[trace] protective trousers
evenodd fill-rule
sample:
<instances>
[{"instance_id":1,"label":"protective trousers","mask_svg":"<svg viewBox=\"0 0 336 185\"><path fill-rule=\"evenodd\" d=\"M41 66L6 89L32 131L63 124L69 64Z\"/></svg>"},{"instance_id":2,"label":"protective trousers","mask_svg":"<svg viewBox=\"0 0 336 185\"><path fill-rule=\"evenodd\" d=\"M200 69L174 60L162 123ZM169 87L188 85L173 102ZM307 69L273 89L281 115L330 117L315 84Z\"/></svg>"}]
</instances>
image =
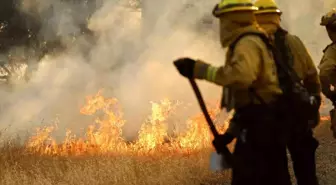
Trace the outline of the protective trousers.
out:
<instances>
[{"instance_id":1,"label":"protective trousers","mask_svg":"<svg viewBox=\"0 0 336 185\"><path fill-rule=\"evenodd\" d=\"M288 149L290 153L293 164L294 171L298 185L318 185L318 179L316 175L316 167L315 156L316 150L319 144L317 140L313 137L313 134L311 129L308 130L308 131L303 134L300 134L300 138L298 135L291 138L291 139L288 144Z\"/></svg>"},{"instance_id":2,"label":"protective trousers","mask_svg":"<svg viewBox=\"0 0 336 185\"><path fill-rule=\"evenodd\" d=\"M288 163L286 153L286 142L282 141L281 133L278 128L281 123L276 115L273 111L267 108L255 106L240 112L237 110L233 118L233 121L239 121L243 122L244 128L237 140L234 153L235 159L241 163L239 168L235 167L233 168L232 179L232 185L291 185L290 176L288 170Z\"/></svg>"}]
</instances>

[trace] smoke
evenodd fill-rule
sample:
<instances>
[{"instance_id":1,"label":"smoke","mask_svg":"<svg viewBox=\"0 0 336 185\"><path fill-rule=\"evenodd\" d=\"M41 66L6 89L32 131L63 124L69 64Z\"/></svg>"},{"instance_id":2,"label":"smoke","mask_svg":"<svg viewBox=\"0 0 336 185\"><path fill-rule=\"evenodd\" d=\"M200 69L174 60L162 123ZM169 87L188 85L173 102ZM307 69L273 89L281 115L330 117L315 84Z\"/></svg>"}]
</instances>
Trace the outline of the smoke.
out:
<instances>
[{"instance_id":1,"label":"smoke","mask_svg":"<svg viewBox=\"0 0 336 185\"><path fill-rule=\"evenodd\" d=\"M2 99L1 103L2 109L0 117L1 127L5 128L10 124L10 133L21 133L36 127L51 123L57 117L59 132L56 137L62 137L66 127L75 131L85 128L88 124L93 123L93 119L79 114L79 109L84 103L86 96L94 94L101 88L105 88L104 95L117 98L124 111L124 117L127 121L124 132L127 137L134 137L144 120L150 113L151 106L150 101L157 101L167 98L193 104L188 109L178 113L183 119L195 113L200 111L188 81L179 75L173 65L172 60L182 56L189 56L195 58L201 58L215 65L220 65L224 62L223 52L217 39L216 27L212 25L204 25L203 21L212 19L210 10L215 3L168 1L164 5L153 2L143 5L144 13L136 9L129 7L127 1L92 1L90 6L84 6L84 1L75 2L56 0L43 1L33 0L22 0L20 11L30 15L42 23L38 37L43 41L59 41L65 50L42 58L35 66L36 70L28 83L17 83L13 85L10 91L1 90ZM206 100L219 100L221 92L219 87L208 83L198 82ZM79 36L86 20L88 22L87 27L93 34L84 36ZM186 6L187 2L193 6Z\"/></svg>"},{"instance_id":2,"label":"smoke","mask_svg":"<svg viewBox=\"0 0 336 185\"><path fill-rule=\"evenodd\" d=\"M159 101L165 98L181 101L192 104L188 108L179 110L177 117L182 120L199 111L197 103L191 88L186 79L180 76L174 67L172 61L178 57L185 56L202 59L216 66L223 64L225 54L218 40L218 29L217 20L211 16L211 11L217 0L206 1L180 0L161 1L153 0L142 0L142 10L129 6L128 0L110 1L106 0L78 1L48 0L21 0L19 10L42 23L37 37L42 41L58 41L65 50L49 55L44 56L37 64L35 60L30 60L28 68L36 69L28 83L15 83L10 90L3 87L0 91L2 99L0 103L1 108L0 117L1 127L6 128L10 125L10 133L21 133L36 127L51 123L57 117L59 131L56 136L62 138L65 128L77 131L85 128L88 124L93 123L93 118L86 116L80 115L79 110L84 103L86 96L95 94L99 89L104 88L104 95L110 97L116 97L123 109L126 122L124 133L126 137L134 137L144 120L150 113L151 106L150 101ZM322 54L322 50L329 41L322 27L318 25L319 17L327 10L323 5L324 1L298 1L282 0L278 1L283 12L283 24L290 32L299 36L307 46L317 65ZM221 88L210 83L199 81L200 86L205 99L209 101L220 100ZM90 30L92 34L81 35L83 29Z\"/></svg>"}]
</instances>

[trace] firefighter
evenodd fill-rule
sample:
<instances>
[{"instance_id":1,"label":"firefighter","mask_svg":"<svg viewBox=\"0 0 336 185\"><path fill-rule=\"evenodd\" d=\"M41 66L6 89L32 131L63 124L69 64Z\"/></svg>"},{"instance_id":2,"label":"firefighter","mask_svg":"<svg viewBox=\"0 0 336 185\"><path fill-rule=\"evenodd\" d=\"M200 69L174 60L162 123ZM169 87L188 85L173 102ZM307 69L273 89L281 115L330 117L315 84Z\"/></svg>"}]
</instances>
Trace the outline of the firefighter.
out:
<instances>
[{"instance_id":1,"label":"firefighter","mask_svg":"<svg viewBox=\"0 0 336 185\"><path fill-rule=\"evenodd\" d=\"M291 185L287 166L286 149L286 145L278 141L279 133L276 128L280 119L278 109L278 98L282 93L277 76L276 65L267 44L267 34L257 25L254 14L257 9L250 0L224 0L215 6L213 14L220 21L220 41L223 48L228 48L226 55L225 65L220 67L213 66L199 59L194 59L186 57L175 60L174 64L177 68L180 74L188 78L193 78L205 80L214 83L223 87L222 107L228 110L235 109L235 113L231 122L235 127L219 137L214 139L213 143L216 149L229 144L238 133L237 141L233 155L243 165L243 169L233 165L232 181L231 185Z\"/></svg>"},{"instance_id":2,"label":"firefighter","mask_svg":"<svg viewBox=\"0 0 336 185\"><path fill-rule=\"evenodd\" d=\"M322 91L325 96L329 99L330 99L333 104L334 108L330 111L331 115L331 130L332 128L334 138L336 138L336 120L334 114L335 114L336 98L335 86L336 84L336 9L334 8L322 17L320 25L325 26L329 37L331 39L332 43L327 46L323 51L324 54L321 61L319 65L320 73L319 75L322 87Z\"/></svg>"},{"instance_id":3,"label":"firefighter","mask_svg":"<svg viewBox=\"0 0 336 185\"><path fill-rule=\"evenodd\" d=\"M258 11L255 11L256 18L258 23L269 35L276 48L279 41L286 43L288 47L284 50L280 45L278 48L281 53L286 53L286 55L291 55L288 61L282 61L288 63L296 73L299 78L303 81L303 85L307 90L311 94L318 100L318 108L320 105L320 97L321 89L317 69L311 57L303 43L297 36L289 34L284 29L280 27L281 14L282 14L274 0L257 0L254 5L258 7ZM315 152L318 146L318 141L314 138L312 129L319 123L319 112L317 107L315 113L315 118L310 124L306 120L308 119L300 119L301 116L295 115L290 115L289 121L293 124L290 130L293 132L289 136L288 145L287 145L293 162L293 166L298 185L318 185L318 180L316 174ZM284 39L278 38L281 31L284 35ZM300 114L305 117L306 115Z\"/></svg>"}]
</instances>

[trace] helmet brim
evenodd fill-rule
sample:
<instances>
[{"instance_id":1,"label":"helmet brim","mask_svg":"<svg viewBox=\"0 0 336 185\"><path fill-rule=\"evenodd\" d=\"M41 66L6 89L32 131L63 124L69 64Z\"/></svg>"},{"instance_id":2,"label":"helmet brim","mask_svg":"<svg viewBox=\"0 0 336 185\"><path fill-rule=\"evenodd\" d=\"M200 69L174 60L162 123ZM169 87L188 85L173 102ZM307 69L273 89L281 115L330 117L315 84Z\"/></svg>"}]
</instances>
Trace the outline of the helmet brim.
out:
<instances>
[{"instance_id":1,"label":"helmet brim","mask_svg":"<svg viewBox=\"0 0 336 185\"><path fill-rule=\"evenodd\" d=\"M257 11L258 9L258 8L254 6L250 6L248 7L235 7L219 10L214 9L213 14L214 16L218 18L219 17L226 13L230 12L245 11Z\"/></svg>"},{"instance_id":2,"label":"helmet brim","mask_svg":"<svg viewBox=\"0 0 336 185\"><path fill-rule=\"evenodd\" d=\"M261 14L272 13L276 13L281 15L283 13L278 9L270 9L266 10L259 10L255 11L255 14Z\"/></svg>"}]
</instances>

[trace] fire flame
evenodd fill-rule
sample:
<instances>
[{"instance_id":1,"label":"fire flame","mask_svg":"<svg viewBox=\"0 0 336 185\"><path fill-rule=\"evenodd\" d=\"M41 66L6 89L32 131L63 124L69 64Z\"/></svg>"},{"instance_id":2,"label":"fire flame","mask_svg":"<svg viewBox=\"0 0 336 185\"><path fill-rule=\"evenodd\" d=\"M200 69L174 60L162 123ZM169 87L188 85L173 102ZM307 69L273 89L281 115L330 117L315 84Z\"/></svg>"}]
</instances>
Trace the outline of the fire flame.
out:
<instances>
[{"instance_id":1,"label":"fire flame","mask_svg":"<svg viewBox=\"0 0 336 185\"><path fill-rule=\"evenodd\" d=\"M211 147L212 136L202 113L186 120L187 128L185 132L179 133L174 137L169 135L167 125L167 119L178 105L167 99L165 99L158 103L150 102L152 107L152 113L142 125L138 135L138 139L133 142L128 142L124 140L122 133L122 127L126 124L122 112L117 99L113 98L105 98L100 91L95 95L86 97L86 104L79 110L82 115L92 116L103 113L103 116L97 117L94 124L90 125L86 131L85 137L78 138L69 130L66 131L66 135L63 141L59 144L51 136L52 132L55 130L56 126L49 126L42 128L38 128L34 136L30 137L25 146L27 152L36 154L66 156L72 155L76 156L83 155L93 155L134 154L140 154L142 155L154 153L158 151L165 152L189 154L202 149ZM220 110L219 108L208 110L213 120ZM222 132L226 129L223 127L217 128Z\"/></svg>"},{"instance_id":2,"label":"fire flame","mask_svg":"<svg viewBox=\"0 0 336 185\"><path fill-rule=\"evenodd\" d=\"M35 135L28 140L25 146L26 151L30 153L45 155L71 156L88 155L112 155L114 154L139 155L153 154L159 151L161 153L163 152L189 154L207 148L211 147L212 135L204 118L203 114L196 115L186 120L187 130L179 133L175 136L171 136L168 132L167 123L169 122L168 118L171 116L178 104L173 102L166 98L160 102L151 102L152 110L151 114L140 127L137 140L133 142L128 142L123 139L122 129L126 122L123 118L122 111L117 99L113 98L105 98L100 90L97 94L86 98L86 104L80 109L80 113L87 116L96 116L103 113L103 116L96 117L94 124L88 126L85 136L78 138L69 130L66 131L66 135L62 143L58 143L50 136L57 126L47 126L43 128L37 128ZM215 108L208 111L213 120L220 112L220 108ZM225 125L217 128L220 132L224 132L232 115L228 116ZM329 116L321 116L321 121L330 120ZM322 103L321 109L325 108L326 104Z\"/></svg>"}]
</instances>

